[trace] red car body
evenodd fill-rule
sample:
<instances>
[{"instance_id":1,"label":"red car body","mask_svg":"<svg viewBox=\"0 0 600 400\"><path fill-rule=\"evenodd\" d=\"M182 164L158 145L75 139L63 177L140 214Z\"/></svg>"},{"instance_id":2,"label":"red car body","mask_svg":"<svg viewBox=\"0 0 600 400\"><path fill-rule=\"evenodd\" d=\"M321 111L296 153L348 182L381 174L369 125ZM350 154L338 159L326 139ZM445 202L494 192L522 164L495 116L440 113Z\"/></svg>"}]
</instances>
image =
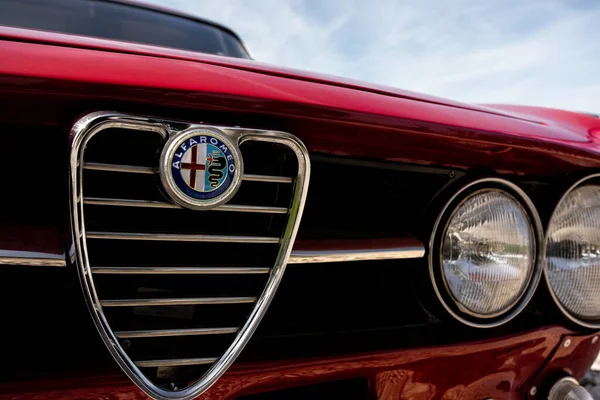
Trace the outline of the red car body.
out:
<instances>
[{"instance_id":1,"label":"red car body","mask_svg":"<svg viewBox=\"0 0 600 400\"><path fill-rule=\"evenodd\" d=\"M66 148L69 125L88 112L107 109L170 119L200 120L206 123L234 125L260 129L276 129L292 133L304 142L310 153L480 172L500 176L542 178L559 182L564 177L592 172L600 167L600 119L584 114L535 107L470 105L385 87L269 66L260 63L156 47L5 27L0 29L0 120L13 126L30 125L54 127L63 134L51 138L58 149ZM404 348L400 342L392 349L364 353L279 359L253 362L237 362L201 398L228 398L304 386L361 379L356 390L368 398L393 399L535 399L537 394L557 372L566 371L579 379L587 372L600 348L596 332L559 322L529 330L456 343ZM147 397L115 367L111 368L82 370L75 373L22 376L0 383L0 399L141 399ZM0 244L7 250L41 253L59 260L69 258L70 235L67 221L50 218L44 226L17 221L3 229ZM29 162L39 163L39 173L66 178L66 168L57 156ZM43 195L64 199L65 185ZM380 304L389 313L401 312L397 305ZM354 399L341 386L332 390ZM296 242L296 248L309 248L315 244ZM28 279L36 280L36 269L30 269ZM37 340L44 344L43 330Z\"/></svg>"}]
</instances>

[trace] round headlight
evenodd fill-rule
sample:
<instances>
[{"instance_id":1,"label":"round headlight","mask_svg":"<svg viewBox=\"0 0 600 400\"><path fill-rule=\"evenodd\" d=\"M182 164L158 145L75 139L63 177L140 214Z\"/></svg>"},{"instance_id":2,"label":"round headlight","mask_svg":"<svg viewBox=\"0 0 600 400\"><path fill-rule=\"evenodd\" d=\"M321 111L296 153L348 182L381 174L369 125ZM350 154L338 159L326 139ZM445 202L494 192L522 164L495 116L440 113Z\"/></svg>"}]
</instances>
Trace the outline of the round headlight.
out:
<instances>
[{"instance_id":1,"label":"round headlight","mask_svg":"<svg viewBox=\"0 0 600 400\"><path fill-rule=\"evenodd\" d=\"M600 186L595 184L583 184L581 180L565 194L558 204L552 216L547 230L546 246L545 274L551 292L559 307L569 318L582 325L595 328L600 327Z\"/></svg>"},{"instance_id":2,"label":"round headlight","mask_svg":"<svg viewBox=\"0 0 600 400\"><path fill-rule=\"evenodd\" d=\"M469 325L480 327L496 326L511 319L527 304L539 280L541 272L538 267L536 246L541 230L538 216L526 194L513 184L499 179L491 178L475 182L463 189L448 203L437 224L430 255L430 271L439 298L446 309L457 319ZM439 261L432 259L434 253Z\"/></svg>"}]
</instances>

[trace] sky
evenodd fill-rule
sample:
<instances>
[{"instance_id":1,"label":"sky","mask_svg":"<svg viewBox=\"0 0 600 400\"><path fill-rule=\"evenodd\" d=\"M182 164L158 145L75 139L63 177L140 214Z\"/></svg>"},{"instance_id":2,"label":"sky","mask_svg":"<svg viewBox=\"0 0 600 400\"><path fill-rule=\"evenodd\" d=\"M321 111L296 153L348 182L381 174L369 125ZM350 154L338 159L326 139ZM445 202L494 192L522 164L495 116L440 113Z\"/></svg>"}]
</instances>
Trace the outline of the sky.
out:
<instances>
[{"instance_id":1,"label":"sky","mask_svg":"<svg viewBox=\"0 0 600 400\"><path fill-rule=\"evenodd\" d=\"M287 67L363 80L471 103L497 103L534 105L600 113L600 0L310 0L145 0L223 23L238 33L250 49L256 60Z\"/></svg>"}]
</instances>

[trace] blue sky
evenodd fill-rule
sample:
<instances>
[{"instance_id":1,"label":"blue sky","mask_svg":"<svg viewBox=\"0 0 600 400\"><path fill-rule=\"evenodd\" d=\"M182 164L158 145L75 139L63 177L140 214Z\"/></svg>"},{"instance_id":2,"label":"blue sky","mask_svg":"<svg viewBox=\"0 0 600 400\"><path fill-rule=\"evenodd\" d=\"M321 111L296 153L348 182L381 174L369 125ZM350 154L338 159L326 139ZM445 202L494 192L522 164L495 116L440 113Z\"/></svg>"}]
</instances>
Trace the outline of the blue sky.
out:
<instances>
[{"instance_id":1,"label":"blue sky","mask_svg":"<svg viewBox=\"0 0 600 400\"><path fill-rule=\"evenodd\" d=\"M585 111L600 112L600 0L404 0L146 0L207 18L227 25L242 37L258 61L374 82L467 102L526 104Z\"/></svg>"}]
</instances>

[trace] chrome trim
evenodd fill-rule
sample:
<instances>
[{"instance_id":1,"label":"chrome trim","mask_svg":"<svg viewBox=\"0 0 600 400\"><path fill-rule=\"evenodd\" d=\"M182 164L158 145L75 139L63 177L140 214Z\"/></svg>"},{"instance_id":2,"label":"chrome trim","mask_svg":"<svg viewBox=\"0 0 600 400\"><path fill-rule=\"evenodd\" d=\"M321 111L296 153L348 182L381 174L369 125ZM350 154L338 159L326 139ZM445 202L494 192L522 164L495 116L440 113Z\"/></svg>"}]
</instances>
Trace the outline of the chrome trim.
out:
<instances>
[{"instance_id":1,"label":"chrome trim","mask_svg":"<svg viewBox=\"0 0 600 400\"><path fill-rule=\"evenodd\" d=\"M112 172L136 173L139 174L155 174L159 171L155 168L149 167L135 166L114 164L96 163L84 163L83 168L87 170L94 170Z\"/></svg>"},{"instance_id":2,"label":"chrome trim","mask_svg":"<svg viewBox=\"0 0 600 400\"><path fill-rule=\"evenodd\" d=\"M95 170L109 172L138 173L136 174L155 174L159 173L159 168L115 164L97 163L84 163L84 169L89 170ZM281 176L262 175L246 174L242 174L242 180L246 181L250 181L274 183L293 183L294 178Z\"/></svg>"},{"instance_id":3,"label":"chrome trim","mask_svg":"<svg viewBox=\"0 0 600 400\"><path fill-rule=\"evenodd\" d=\"M92 205L105 206L137 207L146 208L177 209L184 209L183 207L173 203L157 201L145 200L120 199L89 197L84 197L84 204ZM241 205L225 204L212 209L216 211L242 212L261 213L287 214L288 209L284 207L254 206L248 205Z\"/></svg>"},{"instance_id":4,"label":"chrome trim","mask_svg":"<svg viewBox=\"0 0 600 400\"><path fill-rule=\"evenodd\" d=\"M182 366L199 365L212 364L216 362L219 358L191 358L187 359L176 359L158 360L136 361L135 364L139 367L143 368L152 367L163 367Z\"/></svg>"},{"instance_id":5,"label":"chrome trim","mask_svg":"<svg viewBox=\"0 0 600 400\"><path fill-rule=\"evenodd\" d=\"M90 197L84 197L83 203L88 205L107 206L130 207L152 208L171 209L183 209L183 207L172 203L160 201L145 200L123 199L106 198Z\"/></svg>"},{"instance_id":6,"label":"chrome trim","mask_svg":"<svg viewBox=\"0 0 600 400\"><path fill-rule=\"evenodd\" d=\"M289 177L279 176L261 175L243 174L243 180L246 181L264 182L273 183L292 183L294 178Z\"/></svg>"},{"instance_id":7,"label":"chrome trim","mask_svg":"<svg viewBox=\"0 0 600 400\"><path fill-rule=\"evenodd\" d=\"M263 131L229 128L219 128L236 140L239 146L246 141L254 140L281 144L291 149L298 159L298 172L295 181L288 221L281 239L277 258L264 289L237 335L228 349L214 363L200 379L185 389L174 391L166 390L155 385L140 371L137 364L130 359L115 336L105 316L96 291L87 252L84 210L82 199L82 180L84 148L91 137L105 129L114 127L147 131L159 134L166 140L172 129L170 124L145 117L130 116L113 112L97 112L88 115L76 122L71 131L70 174L72 231L82 287L87 299L88 307L98 330L107 347L117 362L132 381L151 397L162 400L189 400L194 399L210 387L231 365L238 356L258 326L274 296L282 277L294 243L304 207L310 174L310 161L307 150L303 143L294 136L283 132Z\"/></svg>"},{"instance_id":8,"label":"chrome trim","mask_svg":"<svg viewBox=\"0 0 600 400\"><path fill-rule=\"evenodd\" d=\"M511 182L500 178L489 177L473 181L463 186L445 203L434 224L430 238L428 256L429 272L436 296L446 311L457 320L466 325L478 328L490 328L499 326L511 320L522 311L532 298L541 278L542 271L541 267L544 251L543 230L540 218L533 203L524 191ZM440 290L440 283L436 281L436 276L434 268L441 269L441 254L434 254L437 244L436 239L442 238L445 232L450 218L454 211L469 197L481 191L496 190L515 199L516 203L523 207L530 220L534 238L534 264L526 288L516 300L513 305L499 315L489 316L482 316L465 309L452 295L443 276L443 271L439 271L445 291L449 299L453 301L458 310L454 310L446 301ZM449 208L465 191L475 186L481 186L481 189L469 194L450 210ZM445 218L445 225L443 230L439 230L440 224ZM434 267L434 257L438 258L437 263ZM495 185L503 187L503 189L498 189Z\"/></svg>"},{"instance_id":9,"label":"chrome trim","mask_svg":"<svg viewBox=\"0 0 600 400\"><path fill-rule=\"evenodd\" d=\"M237 327L230 327L226 328L209 328L187 329L175 329L153 330L125 331L118 331L114 333L116 337L120 339L135 338L162 337L188 336L203 335L219 335L237 333L240 329Z\"/></svg>"},{"instance_id":10,"label":"chrome trim","mask_svg":"<svg viewBox=\"0 0 600 400\"><path fill-rule=\"evenodd\" d=\"M270 268L254 267L92 267L91 270L93 274L138 274L142 275L161 274L217 274L266 274L270 273Z\"/></svg>"},{"instance_id":11,"label":"chrome trim","mask_svg":"<svg viewBox=\"0 0 600 400\"><path fill-rule=\"evenodd\" d=\"M592 329L600 329L600 321L594 323L580 319L571 314L560 302L556 296L548 278L546 271L547 262L544 251L543 266L543 275L550 294L553 300L562 314L571 321L581 326ZM570 186L567 189L556 204L553 210L548 224L548 228L550 227L556 211L561 202L575 189L588 181L596 179L600 179L600 173L592 174L580 179ZM544 244L547 244L549 228L544 238Z\"/></svg>"},{"instance_id":12,"label":"chrome trim","mask_svg":"<svg viewBox=\"0 0 600 400\"><path fill-rule=\"evenodd\" d=\"M421 258L425 255L425 249L422 245L419 247L380 249L367 249L345 250L324 250L307 251L305 250L293 251L287 264L327 263L330 262L342 262L359 261L382 260Z\"/></svg>"},{"instance_id":13,"label":"chrome trim","mask_svg":"<svg viewBox=\"0 0 600 400\"><path fill-rule=\"evenodd\" d=\"M208 297L206 298L187 298L165 299L151 299L111 300L101 300L99 304L103 307L140 307L163 306L197 305L235 304L244 304L256 302L257 297Z\"/></svg>"},{"instance_id":14,"label":"chrome trim","mask_svg":"<svg viewBox=\"0 0 600 400\"><path fill-rule=\"evenodd\" d=\"M279 238L275 237L234 236L216 235L181 234L142 233L103 232L91 231L86 234L88 239L123 240L150 241L167 241L190 242L230 243L254 243L275 244L279 243Z\"/></svg>"},{"instance_id":15,"label":"chrome trim","mask_svg":"<svg viewBox=\"0 0 600 400\"><path fill-rule=\"evenodd\" d=\"M24 258L16 257L18 258L4 257L0 257L0 265L28 266L34 266L57 267L66 267L66 261L61 259L39 258Z\"/></svg>"},{"instance_id":16,"label":"chrome trim","mask_svg":"<svg viewBox=\"0 0 600 400\"><path fill-rule=\"evenodd\" d=\"M0 250L0 265L29 266L60 267L64 267L67 265L65 256L57 255L48 253L23 251L5 250Z\"/></svg>"}]
</instances>

